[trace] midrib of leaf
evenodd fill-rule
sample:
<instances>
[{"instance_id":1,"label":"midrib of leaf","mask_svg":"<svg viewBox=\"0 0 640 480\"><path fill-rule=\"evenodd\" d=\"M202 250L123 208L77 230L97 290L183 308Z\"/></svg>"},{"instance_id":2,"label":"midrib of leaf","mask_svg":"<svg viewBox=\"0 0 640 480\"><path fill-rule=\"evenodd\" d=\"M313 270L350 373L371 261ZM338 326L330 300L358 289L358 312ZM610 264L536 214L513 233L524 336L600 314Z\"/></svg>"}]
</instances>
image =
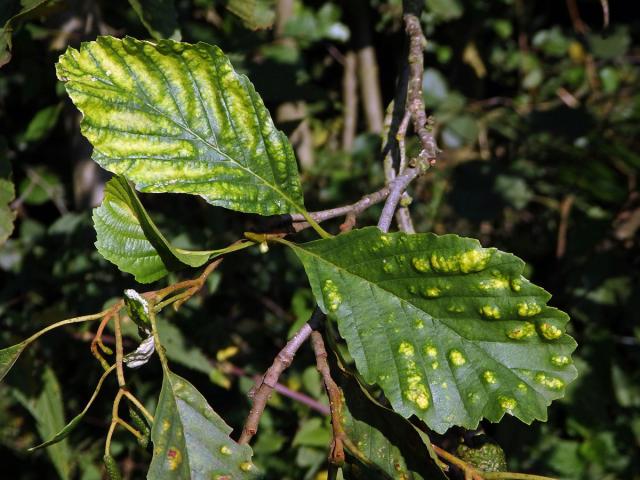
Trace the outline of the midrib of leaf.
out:
<instances>
[{"instance_id":1,"label":"midrib of leaf","mask_svg":"<svg viewBox=\"0 0 640 480\"><path fill-rule=\"evenodd\" d=\"M217 144L213 144L195 132L187 125L179 105L174 96L171 85L163 73L162 76L168 88L172 92L171 96L177 110L185 123L181 123L167 113L158 109L150 103L148 98L140 86L137 76L126 61L110 44L106 43L122 65L128 70L135 83L138 96L134 96L124 90L117 85L102 78L98 79L106 85L113 87L113 91L133 100L137 104L148 109L171 122L178 127L191 134L193 139L197 140L226 158L235 165L260 180L284 199L290 205L303 214L307 213L305 209L274 184L231 157L220 149ZM224 89L220 87L218 74L213 76L221 92L221 98L227 118L237 140L238 138L236 127L229 113ZM272 174L273 174L273 160L265 144L264 137L260 131L260 138L265 148ZM199 87L195 81L191 71L182 57L178 55L196 88L199 93ZM98 69L107 77L105 69L89 50L89 55ZM262 123L255 107L254 97L250 95L252 107L261 127ZM200 103L206 112L210 114L198 92ZM209 114L206 118L211 134L213 135ZM145 133L144 135L162 137L156 134ZM78 92L84 95L95 96L84 92ZM245 82L244 76L241 76L243 84ZM100 101L107 102L102 97ZM87 83L76 81L79 83L85 84ZM132 132L122 131L128 133Z\"/></svg>"},{"instance_id":2,"label":"midrib of leaf","mask_svg":"<svg viewBox=\"0 0 640 480\"><path fill-rule=\"evenodd\" d=\"M485 349L480 347L484 343L495 343L502 344L506 342L495 341L492 342L473 340L462 335L454 328L441 320L441 317L434 317L414 304L377 284L334 263L329 261L322 256L300 247L296 244L283 240L277 240L291 247L302 251L306 254L336 269L341 275L361 281L368 285L372 291L378 290L389 296L400 301L404 314L403 321L407 322L408 317L405 308L409 307L416 310L419 315L427 315L436 323L441 324L462 340L466 349L479 351L494 363L496 368L518 378L543 396L545 405L552 403L544 397L545 390L538 386L528 378L520 375L520 369L512 369L505 366ZM457 387L455 391L468 415L472 417L472 410L467 407L467 403L464 395L458 395L461 389L457 378L448 362L444 362L451 375L450 378L455 382ZM391 358L393 358L396 378L401 378L402 373L397 364L397 358L393 351L393 346L389 342L388 346ZM421 362L420 367L423 374L427 376L424 366L427 362L421 349L417 349ZM361 351L366 358L367 351L361 338L359 330L355 329L359 339ZM389 326L383 325L386 332L385 339L389 340L393 336L389 331ZM376 261L374 259L352 264L352 266L364 265ZM429 389L429 393L433 398L433 392L430 385L426 382L425 386ZM553 370L546 370L536 367L536 370L553 373ZM484 390L490 392L487 386L481 383ZM424 250L417 250L413 253L424 253ZM526 297L526 295L513 295L517 297ZM459 274L449 274L449 276L459 276ZM443 317L451 321L452 317ZM407 327L412 328L410 324L405 323ZM475 367L474 372L479 373ZM497 265L507 264L505 262Z\"/></svg>"}]
</instances>

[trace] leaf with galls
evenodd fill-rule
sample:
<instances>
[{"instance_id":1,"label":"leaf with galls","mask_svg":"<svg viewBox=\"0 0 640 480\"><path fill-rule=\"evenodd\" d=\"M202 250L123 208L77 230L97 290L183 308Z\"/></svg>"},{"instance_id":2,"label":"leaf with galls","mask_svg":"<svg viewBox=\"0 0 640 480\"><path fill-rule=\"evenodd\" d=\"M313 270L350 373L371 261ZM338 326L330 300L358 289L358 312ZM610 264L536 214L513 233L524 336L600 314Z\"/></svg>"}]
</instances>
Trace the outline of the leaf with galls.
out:
<instances>
[{"instance_id":1,"label":"leaf with galls","mask_svg":"<svg viewBox=\"0 0 640 480\"><path fill-rule=\"evenodd\" d=\"M564 312L546 305L551 295L522 277L524 262L513 255L491 248L482 248L478 241L453 235L383 233L374 226L302 245L290 244L303 263L319 307L335 320L359 371L367 382L379 384L395 410L407 417L415 414L439 433L455 425L474 429L482 418L498 422L506 412L528 423L536 419L546 420L547 405L564 394L564 387L578 375L569 358L577 343L564 332L568 317Z\"/></svg>"}]
</instances>

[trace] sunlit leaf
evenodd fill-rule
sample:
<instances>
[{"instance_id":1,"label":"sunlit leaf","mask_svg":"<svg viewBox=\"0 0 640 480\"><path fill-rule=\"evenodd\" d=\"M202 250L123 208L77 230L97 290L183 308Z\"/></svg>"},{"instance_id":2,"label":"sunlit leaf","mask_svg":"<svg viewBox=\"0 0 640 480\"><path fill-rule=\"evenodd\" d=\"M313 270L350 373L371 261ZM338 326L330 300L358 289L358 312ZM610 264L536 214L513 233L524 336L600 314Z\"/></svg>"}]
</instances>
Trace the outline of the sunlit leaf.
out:
<instances>
[{"instance_id":1,"label":"sunlit leaf","mask_svg":"<svg viewBox=\"0 0 640 480\"><path fill-rule=\"evenodd\" d=\"M213 251L187 251L173 247L165 238L155 225L126 179L116 176L108 182L105 189L105 196L101 205L93 211L93 220L97 235L96 246L101 255L118 266L123 271L133 274L138 282L149 283L163 277L171 270L181 269L186 266L197 267L205 263L212 256Z\"/></svg>"},{"instance_id":2,"label":"sunlit leaf","mask_svg":"<svg viewBox=\"0 0 640 480\"><path fill-rule=\"evenodd\" d=\"M252 451L249 446L238 444L229 437L232 429L220 418L208 404L205 398L186 380L165 369L162 388L155 415L151 436L154 446L154 453L147 478L157 480L163 479L198 480L222 479L226 478L241 479L258 478L257 469L251 462Z\"/></svg>"},{"instance_id":3,"label":"sunlit leaf","mask_svg":"<svg viewBox=\"0 0 640 480\"><path fill-rule=\"evenodd\" d=\"M565 385L577 377L570 356L576 345L574 340L563 332L569 316L546 305L551 295L522 277L524 262L511 254L481 247L477 241L452 235L383 233L374 226L303 245L289 244L303 262L319 307L337 321L340 334L345 339L359 371L367 382L379 384L395 410L406 417L416 414L437 432L443 432L454 424L474 429L483 417L496 422L507 412L528 423L536 419L546 419L547 405L564 394Z\"/></svg>"},{"instance_id":4,"label":"sunlit leaf","mask_svg":"<svg viewBox=\"0 0 640 480\"><path fill-rule=\"evenodd\" d=\"M139 191L186 193L200 195L211 204L245 212L269 215L303 211L301 187L292 148L286 136L275 128L268 112L249 80L234 71L229 61L219 48L202 43L194 45L165 40L155 44L128 38L99 37L96 41L84 43L80 50L68 49L57 65L57 73L74 103L83 114L82 131L94 146L93 158L104 168L132 180Z\"/></svg>"}]
</instances>

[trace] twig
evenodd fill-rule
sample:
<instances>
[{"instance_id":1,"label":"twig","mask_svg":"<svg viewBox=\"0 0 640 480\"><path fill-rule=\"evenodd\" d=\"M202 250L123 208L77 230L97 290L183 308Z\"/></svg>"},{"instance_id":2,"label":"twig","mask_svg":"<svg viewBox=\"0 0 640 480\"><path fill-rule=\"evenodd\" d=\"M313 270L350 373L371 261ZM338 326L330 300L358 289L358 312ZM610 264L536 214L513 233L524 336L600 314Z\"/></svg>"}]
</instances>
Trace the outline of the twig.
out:
<instances>
[{"instance_id":1,"label":"twig","mask_svg":"<svg viewBox=\"0 0 640 480\"><path fill-rule=\"evenodd\" d=\"M601 5L603 12L603 28L607 28L609 26L610 18L609 4L608 0L601 0Z\"/></svg>"},{"instance_id":2,"label":"twig","mask_svg":"<svg viewBox=\"0 0 640 480\"><path fill-rule=\"evenodd\" d=\"M407 168L406 149L406 144L405 139L411 117L410 111L407 109L399 125L396 135L396 139L398 143L399 155L399 161L398 172L401 173ZM399 208L397 209L396 216L396 220L399 230L408 233L415 233L415 231L410 213L408 207L411 201L411 197L405 191L402 195ZM391 176L395 177L395 170L392 170L393 175Z\"/></svg>"},{"instance_id":3,"label":"twig","mask_svg":"<svg viewBox=\"0 0 640 480\"><path fill-rule=\"evenodd\" d=\"M124 388L126 384L124 375L123 362L124 355L123 351L122 336L120 318L118 313L115 314L114 326L116 343L116 369L119 388Z\"/></svg>"},{"instance_id":4,"label":"twig","mask_svg":"<svg viewBox=\"0 0 640 480\"><path fill-rule=\"evenodd\" d=\"M425 164L434 164L439 150L434 137L429 126L429 121L426 114L422 91L422 83L424 71L424 61L423 50L426 42L421 27L419 18L412 14L405 14L404 19L406 32L410 39L408 60L409 64L409 77L407 93L407 107L411 115L414 130L420 140L422 149L417 158Z\"/></svg>"},{"instance_id":5,"label":"twig","mask_svg":"<svg viewBox=\"0 0 640 480\"><path fill-rule=\"evenodd\" d=\"M343 442L346 435L344 431L341 418L342 414L342 394L339 387L332 378L327 360L327 354L321 332L315 331L311 335L311 340L316 359L317 369L322 376L326 391L329 398L331 419L333 435L329 458L330 462L335 465L342 465L345 460L344 446Z\"/></svg>"},{"instance_id":6,"label":"twig","mask_svg":"<svg viewBox=\"0 0 640 480\"><path fill-rule=\"evenodd\" d=\"M389 195L389 188L385 186L379 190L370 194L364 196L355 203L348 205L310 213L311 217L318 222L322 222L334 218L351 215L356 216L362 213L370 207L383 201ZM309 227L303 216L299 214L292 214L290 217L293 224L293 229L297 232Z\"/></svg>"},{"instance_id":7,"label":"twig","mask_svg":"<svg viewBox=\"0 0 640 480\"><path fill-rule=\"evenodd\" d=\"M576 0L566 0L567 8L575 31L581 34L586 34L589 29L582 19L577 5Z\"/></svg>"},{"instance_id":8,"label":"twig","mask_svg":"<svg viewBox=\"0 0 640 480\"><path fill-rule=\"evenodd\" d=\"M143 413L143 415L147 418L150 423L153 423L154 417L150 413L144 406L137 397L134 396L131 392L127 390L123 390L123 395L138 408L139 411Z\"/></svg>"},{"instance_id":9,"label":"twig","mask_svg":"<svg viewBox=\"0 0 640 480\"><path fill-rule=\"evenodd\" d=\"M488 472L480 471L468 463L447 451L432 443L432 448L439 457L461 469L464 474L466 480L556 480L552 478L530 474L510 472Z\"/></svg>"},{"instance_id":10,"label":"twig","mask_svg":"<svg viewBox=\"0 0 640 480\"><path fill-rule=\"evenodd\" d=\"M257 382L252 390L253 395L252 402L252 407L246 420L240 437L238 443L246 445L257 432L260 419L265 408L268 400L275 387L282 372L287 369L292 362L297 351L306 340L310 337L312 330L310 323L319 316L319 311L317 308L309 322L305 323L277 355L272 364L263 377Z\"/></svg>"},{"instance_id":11,"label":"twig","mask_svg":"<svg viewBox=\"0 0 640 480\"><path fill-rule=\"evenodd\" d=\"M292 390L281 383L277 383L274 388L275 391L283 396L298 402L323 415L329 415L330 409L325 405L319 402L313 398L303 393ZM219 366L223 372L232 374L232 375L252 378L255 383L260 383L262 380L262 376L258 375L253 376L245 371L245 370L229 362L225 362Z\"/></svg>"},{"instance_id":12,"label":"twig","mask_svg":"<svg viewBox=\"0 0 640 480\"><path fill-rule=\"evenodd\" d=\"M390 192L387 198L378 223L378 228L386 233L389 230L391 222L395 213L398 204L406 188L423 170L419 167L411 167L406 169L403 173L396 177L390 187Z\"/></svg>"}]
</instances>

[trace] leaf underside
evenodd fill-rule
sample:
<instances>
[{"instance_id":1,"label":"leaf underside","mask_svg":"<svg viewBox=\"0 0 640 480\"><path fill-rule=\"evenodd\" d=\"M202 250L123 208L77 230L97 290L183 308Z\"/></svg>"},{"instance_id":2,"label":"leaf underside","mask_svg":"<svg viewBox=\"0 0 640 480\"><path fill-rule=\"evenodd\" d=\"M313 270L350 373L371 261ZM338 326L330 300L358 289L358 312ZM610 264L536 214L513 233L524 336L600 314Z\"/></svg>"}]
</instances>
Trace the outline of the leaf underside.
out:
<instances>
[{"instance_id":1,"label":"leaf underside","mask_svg":"<svg viewBox=\"0 0 640 480\"><path fill-rule=\"evenodd\" d=\"M342 389L343 395L342 415L341 420L346 434L351 442L347 444L347 450L362 464L352 470L350 478L376 479L433 480L447 478L434 460L435 453L429 451L429 445L425 444L412 424L395 412L381 405L371 397L354 376L333 362L331 369L334 377Z\"/></svg>"},{"instance_id":2,"label":"leaf underside","mask_svg":"<svg viewBox=\"0 0 640 480\"><path fill-rule=\"evenodd\" d=\"M147 476L149 480L179 479L184 480L239 479L249 479L258 478L257 469L251 462L252 451L249 446L236 444L229 436L232 429L216 414L203 397L188 381L169 371L165 371L162 388L155 415L151 436L154 446L154 454Z\"/></svg>"},{"instance_id":3,"label":"leaf underside","mask_svg":"<svg viewBox=\"0 0 640 480\"><path fill-rule=\"evenodd\" d=\"M407 418L414 414L439 433L455 425L474 428L483 417L497 423L507 412L529 424L535 419L546 420L547 405L564 394L565 385L577 377L570 356L576 345L574 340L564 333L568 315L545 304L551 296L544 290L532 284L522 276L524 262L511 254L481 247L478 241L451 235L383 233L374 226L302 245L291 245L303 263L319 307L335 320L360 373L367 382L379 384L395 410Z\"/></svg>"},{"instance_id":4,"label":"leaf underside","mask_svg":"<svg viewBox=\"0 0 640 480\"><path fill-rule=\"evenodd\" d=\"M126 180L121 177L115 177L108 182L105 188L105 194L102 204L93 211L94 226L97 234L96 246L101 255L114 264L122 271L133 274L139 283L149 283L165 276L169 270L176 270L186 266L197 267L205 263L213 252L192 252L176 249L168 242L153 222Z\"/></svg>"},{"instance_id":5,"label":"leaf underside","mask_svg":"<svg viewBox=\"0 0 640 480\"><path fill-rule=\"evenodd\" d=\"M108 170L132 180L139 191L199 194L210 204L244 212L266 215L284 214L303 210L303 198L293 150L286 136L276 129L266 108L247 77L236 73L227 58L218 47L200 43L194 45L166 40L153 44L128 37L122 40L107 36L82 44L80 50L69 48L56 66L58 78L63 81L70 98L83 114L82 132L94 146L93 159Z\"/></svg>"}]
</instances>

